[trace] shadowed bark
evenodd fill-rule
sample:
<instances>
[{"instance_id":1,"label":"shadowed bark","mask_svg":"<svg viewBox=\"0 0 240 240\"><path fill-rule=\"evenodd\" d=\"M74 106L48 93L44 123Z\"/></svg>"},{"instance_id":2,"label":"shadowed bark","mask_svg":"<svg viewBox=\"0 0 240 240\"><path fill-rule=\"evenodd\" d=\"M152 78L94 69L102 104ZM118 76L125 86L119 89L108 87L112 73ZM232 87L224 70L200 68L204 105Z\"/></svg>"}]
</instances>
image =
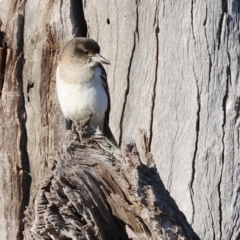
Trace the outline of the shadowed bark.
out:
<instances>
[{"instance_id":1,"label":"shadowed bark","mask_svg":"<svg viewBox=\"0 0 240 240\"><path fill-rule=\"evenodd\" d=\"M33 204L36 190L40 191L42 178L47 176L46 171L52 176L56 172L45 169L49 164L49 157L55 155L65 141L65 121L58 104L55 86L55 72L59 54L65 43L76 36L87 36L97 41L101 47L101 54L112 63L106 69L111 100L110 128L123 149L129 146L121 159L116 160L126 162L125 157L136 150L141 160L137 168L143 170L150 158L146 153L151 152L163 184L200 239L236 240L240 238L240 203L239 198L240 180L239 153L240 145L239 129L240 123L240 43L240 4L238 0L204 1L122 0L55 1L29 0L0 0L0 193L0 224L1 240L23 240L23 225L24 212L29 202ZM57 170L60 159L54 156ZM125 220L118 221L120 228ZM134 139L135 145L128 145ZM186 229L180 228L184 235ZM95 143L93 150L98 150ZM159 188L163 189L160 181ZM129 223L128 235L131 228ZM108 204L106 209L112 208ZM147 226L149 221L144 220Z\"/></svg>"},{"instance_id":2,"label":"shadowed bark","mask_svg":"<svg viewBox=\"0 0 240 240\"><path fill-rule=\"evenodd\" d=\"M143 164L143 160L141 159L134 143L128 144L122 157L119 150L111 148L100 132L92 135L90 128L82 128L77 124L77 131L67 131L65 147L57 155L48 160L49 167L39 187L33 193L35 197L26 212L24 236L26 240L43 239L107 239L111 240L130 239L199 239L188 224L184 215L180 211L164 186L159 176L150 152L146 151L144 160L148 165ZM143 147L147 150L147 142L143 142Z\"/></svg>"}]
</instances>

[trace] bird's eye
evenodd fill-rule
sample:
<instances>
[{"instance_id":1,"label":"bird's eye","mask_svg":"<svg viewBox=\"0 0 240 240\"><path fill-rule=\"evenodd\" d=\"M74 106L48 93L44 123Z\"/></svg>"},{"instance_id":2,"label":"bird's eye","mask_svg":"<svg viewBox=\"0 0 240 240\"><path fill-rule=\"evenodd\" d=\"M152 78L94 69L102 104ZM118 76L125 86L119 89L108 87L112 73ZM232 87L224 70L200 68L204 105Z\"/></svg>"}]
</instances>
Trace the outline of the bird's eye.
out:
<instances>
[{"instance_id":1,"label":"bird's eye","mask_svg":"<svg viewBox=\"0 0 240 240\"><path fill-rule=\"evenodd\" d=\"M87 55L89 52L86 50L83 52Z\"/></svg>"}]
</instances>

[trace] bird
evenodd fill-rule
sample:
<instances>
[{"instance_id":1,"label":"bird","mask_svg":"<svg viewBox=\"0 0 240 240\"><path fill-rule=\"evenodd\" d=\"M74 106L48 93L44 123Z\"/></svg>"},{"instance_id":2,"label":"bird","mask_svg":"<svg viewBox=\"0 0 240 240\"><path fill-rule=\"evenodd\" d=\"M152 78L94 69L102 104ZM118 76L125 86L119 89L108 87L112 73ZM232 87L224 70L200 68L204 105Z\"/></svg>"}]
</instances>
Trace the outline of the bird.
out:
<instances>
[{"instance_id":1,"label":"bird","mask_svg":"<svg viewBox=\"0 0 240 240\"><path fill-rule=\"evenodd\" d=\"M108 125L109 121L110 106L111 104L106 72L102 64L111 64L107 59L100 55L100 48L97 42L90 38L80 37L76 37L65 44L60 54L58 65L56 71L56 84L57 94L61 110L66 120L66 130L71 129L72 121L81 121L90 117L90 124L95 131L98 127L113 146L118 148L118 145Z\"/></svg>"}]
</instances>

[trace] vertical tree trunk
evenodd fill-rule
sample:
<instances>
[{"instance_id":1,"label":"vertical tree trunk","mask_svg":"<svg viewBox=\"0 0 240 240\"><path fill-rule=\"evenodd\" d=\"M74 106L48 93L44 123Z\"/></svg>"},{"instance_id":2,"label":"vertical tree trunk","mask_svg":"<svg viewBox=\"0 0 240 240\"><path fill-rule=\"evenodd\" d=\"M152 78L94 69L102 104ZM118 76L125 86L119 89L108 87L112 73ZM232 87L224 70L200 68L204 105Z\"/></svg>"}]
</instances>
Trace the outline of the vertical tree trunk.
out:
<instances>
[{"instance_id":1,"label":"vertical tree trunk","mask_svg":"<svg viewBox=\"0 0 240 240\"><path fill-rule=\"evenodd\" d=\"M110 127L123 148L132 138L141 150L142 141L140 131L147 130L148 143L163 183L201 239L236 239L240 238L239 205L239 99L239 16L240 2L236 0L210 1L172 1L153 0L149 1L135 0L100 1L96 0L83 1L73 0L69 1L11 0L0 0L0 156L2 180L0 184L1 203L0 208L0 231L3 239L23 239L23 212L31 197L31 191L40 181L43 175L47 159L59 149L64 139L64 119L60 111L55 92L55 70L59 52L67 41L76 36L88 36L98 41L103 56L110 60L111 64L107 69L112 105L110 120ZM139 156L145 155L143 150Z\"/></svg>"}]
</instances>

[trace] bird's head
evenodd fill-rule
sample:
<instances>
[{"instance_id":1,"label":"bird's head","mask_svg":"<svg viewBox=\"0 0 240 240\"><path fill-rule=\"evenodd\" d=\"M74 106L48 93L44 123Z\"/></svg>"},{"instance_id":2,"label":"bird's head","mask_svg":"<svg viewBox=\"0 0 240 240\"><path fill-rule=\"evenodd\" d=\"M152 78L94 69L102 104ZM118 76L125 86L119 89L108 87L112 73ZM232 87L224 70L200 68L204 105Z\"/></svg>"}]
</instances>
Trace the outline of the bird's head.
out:
<instances>
[{"instance_id":1,"label":"bird's head","mask_svg":"<svg viewBox=\"0 0 240 240\"><path fill-rule=\"evenodd\" d=\"M64 47L61 53L60 57L60 61L62 62L76 64L82 64L91 67L93 67L99 63L106 64L110 64L110 62L106 59L100 55L100 48L97 42L89 38L79 37L78 37L69 41Z\"/></svg>"}]
</instances>

